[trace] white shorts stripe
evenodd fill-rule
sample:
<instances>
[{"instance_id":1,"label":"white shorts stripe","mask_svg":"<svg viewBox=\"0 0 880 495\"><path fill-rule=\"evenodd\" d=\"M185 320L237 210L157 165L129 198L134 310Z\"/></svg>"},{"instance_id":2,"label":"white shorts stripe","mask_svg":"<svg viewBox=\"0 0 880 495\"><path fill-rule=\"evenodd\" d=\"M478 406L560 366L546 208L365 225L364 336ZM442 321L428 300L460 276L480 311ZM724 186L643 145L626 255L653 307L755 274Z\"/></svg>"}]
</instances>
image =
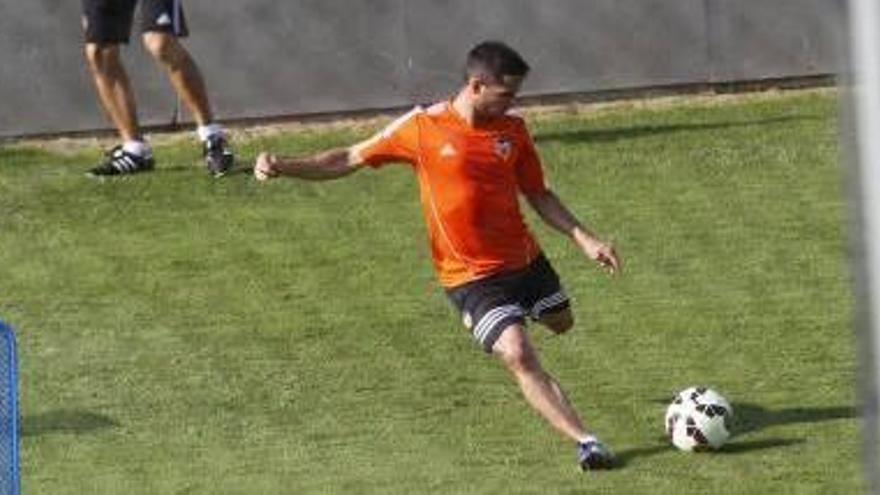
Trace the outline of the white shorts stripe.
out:
<instances>
[{"instance_id":1,"label":"white shorts stripe","mask_svg":"<svg viewBox=\"0 0 880 495\"><path fill-rule=\"evenodd\" d=\"M486 338L497 323L506 318L513 317L522 317L524 313L523 309L517 305L505 305L493 309L485 314L479 321L474 330L474 336L477 341L483 344Z\"/></svg>"},{"instance_id":2,"label":"white shorts stripe","mask_svg":"<svg viewBox=\"0 0 880 495\"><path fill-rule=\"evenodd\" d=\"M546 298L536 303L531 312L531 316L535 319L539 318L542 312L549 308L560 304L567 301L567 297L563 294L558 294L558 295L551 297Z\"/></svg>"},{"instance_id":3,"label":"white shorts stripe","mask_svg":"<svg viewBox=\"0 0 880 495\"><path fill-rule=\"evenodd\" d=\"M568 296L561 290L557 292L541 299L535 303L530 312L531 318L537 320L543 311L554 306L561 304L568 300Z\"/></svg>"},{"instance_id":4,"label":"white shorts stripe","mask_svg":"<svg viewBox=\"0 0 880 495\"><path fill-rule=\"evenodd\" d=\"M505 305L494 308L485 314L483 316L477 324L474 331L475 335L482 336L495 323L501 318L512 315L522 315L522 309L516 305Z\"/></svg>"}]
</instances>

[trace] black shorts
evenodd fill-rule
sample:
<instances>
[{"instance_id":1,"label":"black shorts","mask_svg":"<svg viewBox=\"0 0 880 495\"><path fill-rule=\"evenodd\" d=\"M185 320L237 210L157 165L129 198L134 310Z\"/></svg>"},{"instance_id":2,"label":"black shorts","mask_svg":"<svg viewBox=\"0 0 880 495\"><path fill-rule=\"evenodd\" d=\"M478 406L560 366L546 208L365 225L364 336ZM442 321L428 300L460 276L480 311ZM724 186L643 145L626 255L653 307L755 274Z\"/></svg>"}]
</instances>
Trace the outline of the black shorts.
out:
<instances>
[{"instance_id":1,"label":"black shorts","mask_svg":"<svg viewBox=\"0 0 880 495\"><path fill-rule=\"evenodd\" d=\"M139 0L82 0L82 20L86 43L119 44L128 42L131 32L135 8ZM166 32L181 38L187 36L188 32L180 0L140 0L140 32Z\"/></svg>"},{"instance_id":2,"label":"black shorts","mask_svg":"<svg viewBox=\"0 0 880 495\"><path fill-rule=\"evenodd\" d=\"M493 346L505 328L514 323L525 324L526 316L536 321L546 314L560 311L569 307L569 300L561 286L558 276L549 262L542 254L524 269L515 272L496 275L464 284L447 290L447 295L461 313L465 326L471 331L474 338L486 352L491 352Z\"/></svg>"}]
</instances>

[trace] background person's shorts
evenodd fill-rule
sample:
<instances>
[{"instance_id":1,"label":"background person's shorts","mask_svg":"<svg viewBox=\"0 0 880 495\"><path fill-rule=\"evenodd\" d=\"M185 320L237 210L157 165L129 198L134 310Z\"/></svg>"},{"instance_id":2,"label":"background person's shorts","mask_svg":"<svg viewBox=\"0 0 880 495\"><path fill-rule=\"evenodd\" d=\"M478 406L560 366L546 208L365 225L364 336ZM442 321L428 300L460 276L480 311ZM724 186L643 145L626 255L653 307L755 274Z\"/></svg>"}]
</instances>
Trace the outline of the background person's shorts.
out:
<instances>
[{"instance_id":1,"label":"background person's shorts","mask_svg":"<svg viewBox=\"0 0 880 495\"><path fill-rule=\"evenodd\" d=\"M140 1L140 32L166 32L181 38L187 36L188 31L180 0L82 0L82 19L86 43L105 43L112 44L127 43L130 37L136 4Z\"/></svg>"},{"instance_id":2,"label":"background person's shorts","mask_svg":"<svg viewBox=\"0 0 880 495\"><path fill-rule=\"evenodd\" d=\"M463 322L479 345L487 352L491 352L493 346L505 328L514 323L525 323L527 316L537 322L544 314L560 311L570 306L569 300L560 284L558 276L546 258L541 254L527 267L519 271L491 276L461 285L447 290L447 295L462 315Z\"/></svg>"}]
</instances>

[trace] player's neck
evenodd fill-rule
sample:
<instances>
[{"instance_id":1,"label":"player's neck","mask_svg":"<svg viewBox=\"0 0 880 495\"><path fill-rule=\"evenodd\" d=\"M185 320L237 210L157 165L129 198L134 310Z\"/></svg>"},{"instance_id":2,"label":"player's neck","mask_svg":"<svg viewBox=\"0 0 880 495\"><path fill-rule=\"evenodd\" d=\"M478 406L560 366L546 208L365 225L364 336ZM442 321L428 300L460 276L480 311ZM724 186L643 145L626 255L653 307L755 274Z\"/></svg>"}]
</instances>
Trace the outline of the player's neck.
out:
<instances>
[{"instance_id":1,"label":"player's neck","mask_svg":"<svg viewBox=\"0 0 880 495\"><path fill-rule=\"evenodd\" d=\"M455 112L469 127L476 128L484 127L493 119L481 115L477 112L466 91L460 91L453 99L451 103L452 107Z\"/></svg>"},{"instance_id":2,"label":"player's neck","mask_svg":"<svg viewBox=\"0 0 880 495\"><path fill-rule=\"evenodd\" d=\"M474 127L474 108L465 92L461 90L453 99L451 103L453 109L460 118L471 127Z\"/></svg>"}]
</instances>

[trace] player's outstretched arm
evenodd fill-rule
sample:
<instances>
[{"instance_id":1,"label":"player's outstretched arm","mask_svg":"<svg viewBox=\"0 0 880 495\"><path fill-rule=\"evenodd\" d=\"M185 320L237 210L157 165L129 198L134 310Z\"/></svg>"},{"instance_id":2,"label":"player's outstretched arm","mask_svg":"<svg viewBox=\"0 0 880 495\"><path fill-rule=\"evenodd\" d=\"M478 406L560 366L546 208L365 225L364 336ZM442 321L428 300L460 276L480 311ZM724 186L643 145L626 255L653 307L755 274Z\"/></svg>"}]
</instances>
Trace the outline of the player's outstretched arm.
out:
<instances>
[{"instance_id":1,"label":"player's outstretched arm","mask_svg":"<svg viewBox=\"0 0 880 495\"><path fill-rule=\"evenodd\" d=\"M281 176L288 176L312 181L337 179L348 175L358 170L360 161L353 148L338 148L306 157L283 157L267 152L263 152L258 155L253 170L255 178L262 181Z\"/></svg>"},{"instance_id":2,"label":"player's outstretched arm","mask_svg":"<svg viewBox=\"0 0 880 495\"><path fill-rule=\"evenodd\" d=\"M529 203L542 219L547 224L570 237L575 243L588 257L613 274L619 273L622 268L622 263L612 243L602 241L594 234L580 223L577 219L555 194L550 189L542 193L526 196Z\"/></svg>"}]
</instances>

